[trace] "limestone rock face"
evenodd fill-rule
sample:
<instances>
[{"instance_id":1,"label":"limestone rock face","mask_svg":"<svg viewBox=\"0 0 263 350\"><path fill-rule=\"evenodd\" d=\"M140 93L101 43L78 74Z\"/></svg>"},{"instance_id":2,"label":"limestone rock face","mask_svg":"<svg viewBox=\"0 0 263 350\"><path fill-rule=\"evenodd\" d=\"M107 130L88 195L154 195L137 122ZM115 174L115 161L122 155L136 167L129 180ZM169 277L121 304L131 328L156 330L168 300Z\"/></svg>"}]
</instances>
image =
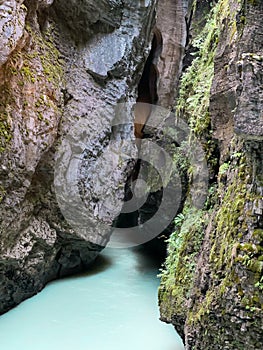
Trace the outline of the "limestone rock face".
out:
<instances>
[{"instance_id":1,"label":"limestone rock face","mask_svg":"<svg viewBox=\"0 0 263 350\"><path fill-rule=\"evenodd\" d=\"M169 157L173 158L174 156L176 141L180 144L182 140L177 136L183 129L181 125L176 130L175 123L175 114L169 112L174 104L177 92L178 83L182 70L182 63L184 55L187 38L187 27L186 18L188 11L188 0L167 0L158 2L156 26L154 32L159 45L154 55L154 63L158 72L157 91L158 98L156 110L152 112L147 125L143 127L148 140L153 146L145 147L142 153L144 158L153 159L148 164L144 163L141 164L141 172L142 176L146 181L151 193L146 202L138 211L138 219L141 224L144 223L144 232L150 236L158 227L162 226L163 230L159 230L161 234L151 241L145 247L157 254L166 255L166 245L165 240L170 235L173 230L173 212L175 216L178 209L185 194L185 189L182 182L173 171L169 172ZM162 181L158 181L158 175L155 170L159 168L165 169L166 174ZM150 220L160 208L164 203L164 209L162 213L156 216L155 222L151 225ZM154 150L155 145L159 147L160 151ZM163 187L168 194L164 196ZM150 164L155 164L155 169ZM169 216L171 220L166 220Z\"/></svg>"},{"instance_id":2,"label":"limestone rock face","mask_svg":"<svg viewBox=\"0 0 263 350\"><path fill-rule=\"evenodd\" d=\"M73 35L79 40L91 37L94 33L97 34L101 32L105 33L114 31L116 28L120 27L124 9L121 0L104 0L100 1L90 0L84 0L80 1L74 0L67 1L59 0L55 4L55 9L58 16L60 18L64 25L68 27Z\"/></svg>"},{"instance_id":3,"label":"limestone rock face","mask_svg":"<svg viewBox=\"0 0 263 350\"><path fill-rule=\"evenodd\" d=\"M159 104L167 108L173 107L175 97L182 68L182 59L185 52L185 49L187 37L187 23L186 19L188 11L188 0L165 0L159 2L157 13L158 13L156 26L162 34L163 38L163 48L160 59L158 63L158 69L160 74L160 78L158 87L159 95Z\"/></svg>"},{"instance_id":4,"label":"limestone rock face","mask_svg":"<svg viewBox=\"0 0 263 350\"><path fill-rule=\"evenodd\" d=\"M222 142L230 136L228 132L232 129L238 134L243 136L246 139L262 139L263 120L262 111L262 51L262 33L263 29L261 20L262 10L262 2L240 6L231 1L230 5L232 13L237 13L237 20L232 26L232 32L225 26L222 30L221 35L221 39L219 43L215 59L215 80L214 78L211 94L211 104L210 108L212 115L212 122L216 130L216 134ZM238 39L235 38L239 35Z\"/></svg>"},{"instance_id":5,"label":"limestone rock face","mask_svg":"<svg viewBox=\"0 0 263 350\"><path fill-rule=\"evenodd\" d=\"M0 66L5 63L8 58L10 54L15 48L19 40L22 37L25 24L26 8L23 4L23 0L19 1L13 0L8 0L6 1L2 0L0 3L0 29L1 33L0 42Z\"/></svg>"},{"instance_id":6,"label":"limestone rock face","mask_svg":"<svg viewBox=\"0 0 263 350\"><path fill-rule=\"evenodd\" d=\"M134 155L136 150L133 132L133 115L129 109L126 114L126 127L121 127L115 119L115 107L118 102L135 102L138 81L149 50L152 29L154 25L156 1L151 0L138 3L131 0L75 1L59 1L48 1L1 1L0 38L0 143L0 230L1 234L0 251L0 312L4 312L26 298L38 292L49 280L75 272L88 266L109 239L110 226L121 209L124 193L124 186L131 169L130 161L124 154ZM75 187L71 185L75 175L80 179ZM129 144L123 144L123 137L130 138Z\"/></svg>"}]
</instances>

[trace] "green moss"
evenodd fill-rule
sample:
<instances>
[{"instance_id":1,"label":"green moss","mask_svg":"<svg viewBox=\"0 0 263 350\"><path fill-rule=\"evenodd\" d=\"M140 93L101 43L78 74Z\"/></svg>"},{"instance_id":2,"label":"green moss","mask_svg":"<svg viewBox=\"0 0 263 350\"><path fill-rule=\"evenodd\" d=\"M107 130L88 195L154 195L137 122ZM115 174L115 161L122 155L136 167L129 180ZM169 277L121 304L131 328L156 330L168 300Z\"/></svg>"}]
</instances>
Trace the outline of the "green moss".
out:
<instances>
[{"instance_id":1,"label":"green moss","mask_svg":"<svg viewBox=\"0 0 263 350\"><path fill-rule=\"evenodd\" d=\"M36 75L34 71L35 70L31 70L29 65L25 64L24 65L21 69L20 71L23 77L27 80L33 83L36 81Z\"/></svg>"},{"instance_id":2,"label":"green moss","mask_svg":"<svg viewBox=\"0 0 263 350\"><path fill-rule=\"evenodd\" d=\"M216 226L214 234L217 239L215 239L214 244L211 250L210 256L210 260L214 262L219 271L229 260L234 243L232 238L236 237L242 228L239 220L243 212L246 199L247 188L246 184L237 178L229 187L225 195L222 203L219 209L215 218ZM218 252L218 247L220 248Z\"/></svg>"},{"instance_id":3,"label":"green moss","mask_svg":"<svg viewBox=\"0 0 263 350\"><path fill-rule=\"evenodd\" d=\"M225 162L227 163L224 163L220 166L219 171L219 175L221 175L225 174L228 170L230 166L229 162Z\"/></svg>"},{"instance_id":4,"label":"green moss","mask_svg":"<svg viewBox=\"0 0 263 350\"><path fill-rule=\"evenodd\" d=\"M173 314L179 315L184 318L187 301L190 295L193 285L193 277L195 272L197 259L199 255L204 235L204 229L207 224L209 216L205 210L196 210L188 203L184 208L183 213L176 218L175 222L176 230L171 236L169 240L168 256L161 274L160 299L162 304L165 309L165 317L171 319ZM215 145L211 136L211 123L209 109L210 90L214 74L214 65L213 61L220 31L217 18L218 14L217 6L211 13L203 30L191 44L198 50L197 56L193 61L191 66L186 70L181 79L180 92L177 102L176 111L177 116L186 120L194 134L201 139L207 153L207 157L212 166L216 165L217 161L214 157ZM180 168L181 175L187 173L188 180L191 176L191 168L186 160L188 158L180 156L184 153L179 151L175 156L175 164L182 164ZM211 192L207 208L213 202L212 198L215 194Z\"/></svg>"},{"instance_id":5,"label":"green moss","mask_svg":"<svg viewBox=\"0 0 263 350\"><path fill-rule=\"evenodd\" d=\"M6 144L8 144L11 139L12 136L10 130L10 126L8 122L7 115L6 113L2 113L4 114L0 114L0 153L4 151L6 146Z\"/></svg>"},{"instance_id":6,"label":"green moss","mask_svg":"<svg viewBox=\"0 0 263 350\"><path fill-rule=\"evenodd\" d=\"M43 120L44 111L47 109L55 110L59 112L57 107L53 100L55 93L60 87L63 77L63 62L60 58L60 54L52 41L50 31L45 37L40 32L34 31L27 23L26 30L31 38L29 46L27 46L20 52L15 51L7 62L2 68L4 76L4 80L0 84L0 153L5 151L12 138L12 128L11 126L14 115L18 115L22 112L27 116L26 111L29 105L29 99L32 100L32 93L30 96L28 91L33 91L36 98L38 98L35 104L36 110L36 116L39 120ZM49 92L54 90L54 96L50 96L46 91L47 87ZM45 100L43 93L38 97L42 89L45 94ZM48 125L48 121L45 123Z\"/></svg>"},{"instance_id":7,"label":"green moss","mask_svg":"<svg viewBox=\"0 0 263 350\"><path fill-rule=\"evenodd\" d=\"M34 58L39 57L40 59L44 74L48 82L52 83L56 89L62 81L63 73L63 65L64 63L58 50L53 42L51 34L53 28L51 27L44 37L42 34L35 32L27 25L26 28L28 32L32 37L36 44L36 50L27 55L28 62Z\"/></svg>"},{"instance_id":8,"label":"green moss","mask_svg":"<svg viewBox=\"0 0 263 350\"><path fill-rule=\"evenodd\" d=\"M253 231L256 220L252 210L260 196L254 192L255 186L255 172L247 154L247 150L238 138L234 138L233 143L229 145L230 153L225 155L219 170L218 183L211 187L211 192L206 206L201 212L201 222L189 206L185 206L182 216L177 217L176 229L169 241L168 256L163 270L159 296L161 308L164 318L171 320L178 318L185 320L189 324L202 326L207 325L213 330L213 322L218 325L218 319L225 317L229 320L231 314L229 296L233 297L237 309L246 310L248 316L258 314L263 302L262 292L263 288L263 261L262 254L263 230L258 228ZM242 18L242 11L240 23L236 23L236 15L243 3L234 4L226 0L218 1L206 26L194 42L194 46L199 50L192 64L184 73L181 80L180 92L177 102L177 116L186 119L195 135L200 139L207 153L207 158L211 163L211 146L212 142L209 109L210 92L214 71L214 57L220 32L224 32L223 36L229 42L236 40L246 22L246 17ZM202 243L205 227L209 234L204 245L204 265L208 269L207 276L203 271L197 273L196 264ZM207 286L201 290L200 285L197 281L201 276L207 280ZM190 221L188 213L197 219L196 223ZM197 249L192 249L192 245ZM206 211L209 207L210 212Z\"/></svg>"},{"instance_id":9,"label":"green moss","mask_svg":"<svg viewBox=\"0 0 263 350\"><path fill-rule=\"evenodd\" d=\"M263 229L255 229L253 232L253 237L256 238L263 243Z\"/></svg>"},{"instance_id":10,"label":"green moss","mask_svg":"<svg viewBox=\"0 0 263 350\"><path fill-rule=\"evenodd\" d=\"M60 84L63 76L63 68L64 62L62 58L60 53L56 47L53 41L52 34L51 36L53 30L52 25L45 34L45 40L41 37L37 38L40 48L40 58L42 65L44 73L46 76L48 81L56 85Z\"/></svg>"},{"instance_id":11,"label":"green moss","mask_svg":"<svg viewBox=\"0 0 263 350\"><path fill-rule=\"evenodd\" d=\"M211 120L209 111L210 93L212 82L214 75L214 58L220 32L219 10L217 5L210 15L205 26L199 35L194 40L191 44L197 50L196 57L193 61L190 67L188 67L181 77L180 90L176 105L176 113L178 117L186 120L194 134L200 139L202 143L207 156L208 163L213 169L217 164L217 159L215 159L216 147L217 147L212 137L211 124Z\"/></svg>"},{"instance_id":12,"label":"green moss","mask_svg":"<svg viewBox=\"0 0 263 350\"><path fill-rule=\"evenodd\" d=\"M11 107L14 101L13 100L12 92L10 88L8 86L6 83L1 86L0 87L0 153L4 152L7 146L10 142L12 138L12 134L11 130L10 119Z\"/></svg>"},{"instance_id":13,"label":"green moss","mask_svg":"<svg viewBox=\"0 0 263 350\"><path fill-rule=\"evenodd\" d=\"M261 0L248 0L248 3L254 6L258 5L260 1Z\"/></svg>"},{"instance_id":14,"label":"green moss","mask_svg":"<svg viewBox=\"0 0 263 350\"><path fill-rule=\"evenodd\" d=\"M42 121L44 118L42 113L40 112L37 113L38 119L38 120Z\"/></svg>"},{"instance_id":15,"label":"green moss","mask_svg":"<svg viewBox=\"0 0 263 350\"><path fill-rule=\"evenodd\" d=\"M189 324L191 324L195 322L200 322L203 316L205 315L209 315L211 310L211 306L214 299L214 296L213 291L210 290L206 295L206 298L204 299L200 302L198 310L193 312L190 311L189 313L188 320Z\"/></svg>"},{"instance_id":16,"label":"green moss","mask_svg":"<svg viewBox=\"0 0 263 350\"><path fill-rule=\"evenodd\" d=\"M235 164L231 164L229 171L234 176L227 189L221 188L223 198L214 220L214 226L210 240L213 243L210 251L209 262L213 283L205 297L189 314L189 323L199 322L204 315L208 314L215 304L220 305L230 287L236 289L241 297L241 304L246 306L247 311L258 310L262 305L262 296L259 295L263 285L262 273L263 269L262 252L262 230L258 229L254 230L250 239L242 242L243 238L248 234L248 221L253 219L245 208L249 207L249 203L253 203L257 195L250 190L248 179L251 178L251 166L245 162L245 176L240 176L238 168L235 168ZM250 293L244 295L244 287L241 280L246 275L246 271L250 271L248 274L250 280L249 284L254 283L254 291L250 289ZM244 163L244 156L240 157ZM244 172L242 165L240 171Z\"/></svg>"},{"instance_id":17,"label":"green moss","mask_svg":"<svg viewBox=\"0 0 263 350\"><path fill-rule=\"evenodd\" d=\"M12 58L9 66L9 70L12 75L16 75L20 74L22 76L22 80L20 82L21 86L24 85L23 79L29 82L34 83L38 80L41 69L40 67L36 66L36 62L39 58L42 66L42 72L45 76L47 81L54 84L54 88L57 88L61 82L63 75L63 67L64 61L60 58L60 54L53 42L51 37L51 33L47 33L46 38L41 33L34 31L27 23L26 28L28 33L31 37L32 43L35 49L29 52L16 52ZM16 64L19 60L23 62L22 66L18 71Z\"/></svg>"},{"instance_id":18,"label":"green moss","mask_svg":"<svg viewBox=\"0 0 263 350\"><path fill-rule=\"evenodd\" d=\"M208 109L209 105L210 90L212 82L214 71L213 59L214 51L210 51L208 55L201 52L200 57L196 58L191 66L186 71L182 77L179 97L177 101L177 115L180 117L186 118L192 130L199 136L203 134L209 128L210 122L210 117ZM199 43L194 45L197 46L202 44Z\"/></svg>"},{"instance_id":19,"label":"green moss","mask_svg":"<svg viewBox=\"0 0 263 350\"><path fill-rule=\"evenodd\" d=\"M185 207L183 214L179 214L175 219L175 225L176 229L169 239L168 256L160 275L161 276L160 297L163 302L165 299L168 304L171 296L176 300L176 305L173 306L177 309L177 314L181 314L185 307L185 303L189 295L193 281L193 275L196 267L196 263L200 250L204 235L204 228L207 223L207 217L203 211L187 207ZM171 307L169 317L171 317L175 309Z\"/></svg>"}]
</instances>

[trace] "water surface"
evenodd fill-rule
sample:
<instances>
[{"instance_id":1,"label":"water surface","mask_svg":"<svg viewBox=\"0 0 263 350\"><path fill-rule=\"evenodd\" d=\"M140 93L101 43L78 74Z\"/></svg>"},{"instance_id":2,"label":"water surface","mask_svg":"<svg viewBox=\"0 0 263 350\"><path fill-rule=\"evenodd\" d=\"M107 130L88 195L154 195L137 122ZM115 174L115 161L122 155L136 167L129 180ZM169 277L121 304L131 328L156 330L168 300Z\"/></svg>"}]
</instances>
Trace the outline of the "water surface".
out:
<instances>
[{"instance_id":1,"label":"water surface","mask_svg":"<svg viewBox=\"0 0 263 350\"><path fill-rule=\"evenodd\" d=\"M42 292L22 303L17 307L0 317L0 350L7 350L130 350L182 350L183 346L179 337L171 325L167 325L159 321L159 315L157 303L157 290L159 281L156 277L158 268L151 258L144 255L141 248L123 249L113 249L109 248L104 250L92 269L86 273L50 283Z\"/></svg>"}]
</instances>

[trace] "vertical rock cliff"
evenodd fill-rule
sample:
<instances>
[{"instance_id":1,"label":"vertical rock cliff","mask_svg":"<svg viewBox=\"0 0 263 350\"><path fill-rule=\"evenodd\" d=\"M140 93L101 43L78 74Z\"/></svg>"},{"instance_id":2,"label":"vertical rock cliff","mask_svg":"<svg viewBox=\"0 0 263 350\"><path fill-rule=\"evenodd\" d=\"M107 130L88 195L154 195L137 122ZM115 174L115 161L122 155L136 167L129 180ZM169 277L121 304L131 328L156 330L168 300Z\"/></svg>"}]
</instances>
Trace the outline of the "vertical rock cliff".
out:
<instances>
[{"instance_id":1,"label":"vertical rock cliff","mask_svg":"<svg viewBox=\"0 0 263 350\"><path fill-rule=\"evenodd\" d=\"M135 102L139 78L148 54L155 18L156 1L110 0L97 1L91 0L78 1L26 0L5 0L0 2L0 156L0 228L1 232L0 255L0 312L4 312L24 299L38 292L50 280L79 270L87 266L96 256L109 239L109 231L100 231L95 217L100 218L109 228L121 208L124 192L124 185L132 167L126 159L116 156L114 160L119 169L112 177L110 168L100 168L99 164L112 136L112 126L115 106L119 102ZM78 185L92 213L84 222L79 222L79 209L73 198L75 194L66 184L75 168L83 180ZM132 113L127 113L130 127L115 129L115 136L121 146L122 134L128 135L134 144L131 155L135 148ZM63 216L57 202L64 203L64 213L70 208L75 226L69 225ZM63 138L70 131L70 146L62 155L58 154ZM79 149L83 157L77 167L72 166ZM73 168L67 169L69 161ZM57 171L54 183L55 167Z\"/></svg>"},{"instance_id":2,"label":"vertical rock cliff","mask_svg":"<svg viewBox=\"0 0 263 350\"><path fill-rule=\"evenodd\" d=\"M183 338L187 350L220 349L262 349L263 263L262 259L263 241L263 104L262 73L263 51L263 0L137 0L67 0L0 0L0 295L0 314L42 289L48 281L86 268L109 241L111 230L122 208L126 185L134 170L133 156L137 154L134 131L132 107L139 98L143 84L155 96L150 101L170 110L152 109L161 113L155 124L146 125L143 132L148 138L143 141L157 144L171 159L179 174L160 186L158 176L146 162L140 165L150 191L147 202L137 211L138 223L142 224L157 211L166 186L176 198L178 181L182 182L177 202L179 213L164 234L170 234L167 259L163 268L159 297L161 319L174 325ZM204 191L201 159L197 143L204 150L208 172L206 178L208 191ZM165 168L168 163L164 157L157 156L160 168ZM170 209L176 201L170 196L165 208ZM166 214L165 210L159 221L148 227L149 234ZM142 80L148 68L148 80L145 84ZM166 137L168 128L176 136ZM126 102L125 110L116 104ZM176 109L176 117L168 112ZM204 205L196 205L206 198Z\"/></svg>"},{"instance_id":3,"label":"vertical rock cliff","mask_svg":"<svg viewBox=\"0 0 263 350\"><path fill-rule=\"evenodd\" d=\"M178 117L187 120L194 134L201 142L206 152L207 163L209 168L209 187L207 200L203 208L195 208L189 194L182 211L175 219L175 231L169 239L168 255L162 274L159 299L162 320L173 324L185 340L186 348L190 350L217 349L261 349L263 338L262 328L263 320L263 264L262 260L263 240L263 184L262 180L263 164L263 134L262 97L263 29L262 25L263 3L259 0L221 0L217 1L194 1L190 14L188 44L183 64L183 70L176 106ZM191 189L192 170L179 153L176 162L182 164L189 184L189 193Z\"/></svg>"}]
</instances>

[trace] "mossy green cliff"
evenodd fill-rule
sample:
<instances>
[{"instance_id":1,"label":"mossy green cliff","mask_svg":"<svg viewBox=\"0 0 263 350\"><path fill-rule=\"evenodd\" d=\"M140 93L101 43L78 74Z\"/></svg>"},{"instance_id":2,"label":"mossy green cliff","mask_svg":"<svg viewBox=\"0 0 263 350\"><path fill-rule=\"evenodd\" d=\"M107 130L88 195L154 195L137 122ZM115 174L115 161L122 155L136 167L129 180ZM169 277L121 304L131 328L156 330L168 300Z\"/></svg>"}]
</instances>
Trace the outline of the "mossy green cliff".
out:
<instances>
[{"instance_id":1,"label":"mossy green cliff","mask_svg":"<svg viewBox=\"0 0 263 350\"><path fill-rule=\"evenodd\" d=\"M207 201L202 209L195 209L189 195L183 210L175 220L175 233L169 238L168 255L163 268L159 296L161 319L174 325L184 339L187 350L220 349L261 349L263 338L262 330L263 314L263 262L262 258L263 244L263 201L262 174L263 136L262 117L258 108L262 103L262 66L259 73L259 68L262 64L262 41L259 37L263 27L259 22L263 12L262 2L221 0L216 3L211 2L211 12L207 15L205 24L198 21L198 16L194 14L191 27L193 38L190 42L189 48L195 56L190 65L182 74L179 96L177 100L177 114L187 120L193 132L200 140L206 153L210 175ZM202 4L198 1L194 3L197 13L202 11ZM191 177L189 177L189 191L191 187Z\"/></svg>"}]
</instances>

